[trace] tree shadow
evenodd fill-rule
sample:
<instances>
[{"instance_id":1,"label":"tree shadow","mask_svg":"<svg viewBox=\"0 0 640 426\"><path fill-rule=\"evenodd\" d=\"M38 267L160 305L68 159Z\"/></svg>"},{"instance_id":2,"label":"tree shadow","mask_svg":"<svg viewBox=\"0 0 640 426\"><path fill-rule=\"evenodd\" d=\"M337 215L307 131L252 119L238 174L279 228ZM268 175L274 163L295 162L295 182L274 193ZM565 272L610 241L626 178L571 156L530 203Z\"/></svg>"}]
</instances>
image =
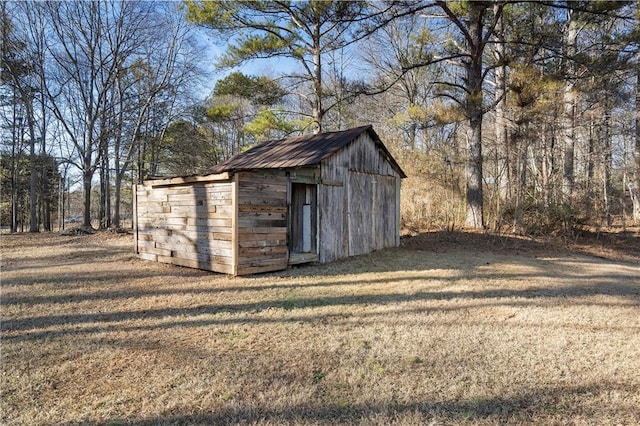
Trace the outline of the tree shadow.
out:
<instances>
[{"instance_id":1,"label":"tree shadow","mask_svg":"<svg viewBox=\"0 0 640 426\"><path fill-rule=\"evenodd\" d=\"M236 323L287 322L290 318L263 319L255 315L270 309L281 309L287 311L331 307L368 306L378 306L419 302L460 300L469 301L481 301L490 306L500 305L509 306L538 305L543 302L554 303L555 298L559 304L589 305L598 304L591 301L584 302L576 301L571 302L566 299L598 295L624 297L628 306L640 306L640 284L620 284L618 276L599 276L599 283L554 287L534 287L519 289L467 290L463 288L458 291L438 289L408 293L392 292L382 293L369 293L346 296L303 297L292 299L274 299L256 302L221 303L184 307L149 309L132 311L120 310L92 313L49 315L4 320L0 325L0 331L12 333L4 337L7 341L22 340L35 340L45 337L62 336L68 334L82 334L109 331L126 331L147 329L170 328L178 326L197 326ZM164 322L147 326L127 327L120 323L140 320ZM214 316L219 314L238 314L237 318L229 319L201 320L197 318L205 315ZM318 320L317 316L303 316L294 320L304 322ZM63 326L65 330L48 330L48 328ZM423 275L407 279L424 280ZM167 318L188 318L166 322ZM458 309L468 309L467 305L461 305ZM101 324L97 326L80 327L92 324ZM345 285L345 282L331 285ZM136 297L134 291L130 297ZM355 284L349 280L348 285Z\"/></svg>"},{"instance_id":2,"label":"tree shadow","mask_svg":"<svg viewBox=\"0 0 640 426\"><path fill-rule=\"evenodd\" d=\"M168 278L175 277L190 278L207 277L207 272L194 269L177 273L169 268L165 270L142 270L134 267L124 268L115 266L113 272L80 272L49 274L37 277L32 277L27 280L21 277L10 278L2 277L2 287L34 286L43 284L54 285L59 285L61 289L71 284L85 282L98 283L102 285L120 283L123 279L132 280L151 278ZM139 293L135 291L127 292L115 292L111 289L107 289L103 292L86 295L74 293L62 294L55 296L28 296L20 297L3 295L1 304L30 303L67 303L71 298L77 301L85 299L90 300L117 298L129 298L144 295L144 291ZM120 260L110 260L102 263L109 263L122 264ZM62 266L73 266L73 262ZM148 295L154 295L153 291L149 291Z\"/></svg>"},{"instance_id":3,"label":"tree shadow","mask_svg":"<svg viewBox=\"0 0 640 426\"><path fill-rule=\"evenodd\" d=\"M542 256L552 256L574 254L592 256L612 261L621 262L640 263L640 235L629 232L610 232L582 230L577 230L573 238L552 236L530 237L502 234L459 231L439 231L425 232L401 238L401 245L406 248L444 252L455 250L468 250L472 251L487 250L499 253L524 254Z\"/></svg>"},{"instance_id":4,"label":"tree shadow","mask_svg":"<svg viewBox=\"0 0 640 426\"><path fill-rule=\"evenodd\" d=\"M507 422L511 424L554 423L577 418L588 419L593 417L610 419L623 417L629 421L640 420L640 410L620 411L619 407L596 403L587 408L574 401L589 398L614 391L624 394L638 393L637 387L615 383L599 383L582 386L562 386L524 391L516 395L473 400L454 400L409 402L375 401L359 404L310 402L292 406L273 407L269 406L244 406L240 404L228 404L215 410L183 414L168 413L146 418L115 418L105 422L87 423L96 426L119 425L142 426L160 425L229 424L402 424L408 420L434 424L455 424L480 422L494 424Z\"/></svg>"},{"instance_id":5,"label":"tree shadow","mask_svg":"<svg viewBox=\"0 0 640 426\"><path fill-rule=\"evenodd\" d=\"M196 284L186 288L173 282L169 288L118 288L124 276L129 280L154 278L154 280L211 277L210 272L167 265L146 270L136 267L137 259L128 268L115 268L111 271L72 273L64 272L30 279L31 284L51 284L63 290L65 285L89 282L96 284L94 289L76 289L44 295L14 293L2 296L2 305L64 304L104 300L121 300L174 295L207 295L207 302L187 307L160 307L142 310L108 309L102 312L45 315L4 319L0 326L6 340L32 340L75 333L90 333L113 330L124 326L123 322L144 320L163 323L143 325L136 329L150 329L225 323L266 321L255 315L267 309L300 310L329 307L370 306L456 300L482 302L488 305L503 304L607 304L607 301L581 301L580 297L611 296L621 298L627 306L640 306L640 284L637 267L619 263L614 271L597 275L588 269L607 263L599 259L562 259L527 258L525 271L501 271L495 267L489 268L485 252L465 253L464 261L449 265L451 255L442 256L427 250L402 247L347 259L333 264L326 264L243 278L220 276L220 286L215 281L200 288ZM326 291L319 295L291 296L267 293L272 290L311 289L326 289L377 284L388 284L388 291L343 295ZM210 295L218 293L234 294L245 292L265 293L270 298L257 301L244 301L240 298L232 303L211 303ZM512 254L489 257L491 262L518 264L520 258ZM201 315L233 314L236 318L220 320L202 320ZM3 286L24 285L24 278L3 278ZM543 283L548 279L559 280L563 285L552 286ZM488 288L468 287L467 282L483 285L489 283ZM421 284L411 291L404 291L411 282ZM397 275L375 276L379 273L402 272ZM314 316L301 315L301 321L313 320ZM436 271L441 269L451 269L445 276ZM511 280L517 280L516 285L500 285ZM289 321L284 317L275 321ZM61 326L63 330L50 330ZM536 279L544 282L536 285Z\"/></svg>"}]
</instances>

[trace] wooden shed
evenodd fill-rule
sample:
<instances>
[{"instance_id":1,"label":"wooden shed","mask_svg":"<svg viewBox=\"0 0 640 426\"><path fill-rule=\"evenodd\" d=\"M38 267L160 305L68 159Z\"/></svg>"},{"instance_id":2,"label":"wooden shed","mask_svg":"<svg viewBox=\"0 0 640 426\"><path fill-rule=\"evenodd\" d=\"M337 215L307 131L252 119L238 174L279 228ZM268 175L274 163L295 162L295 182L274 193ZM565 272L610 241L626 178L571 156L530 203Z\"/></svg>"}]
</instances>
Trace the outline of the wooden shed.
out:
<instances>
[{"instance_id":1,"label":"wooden shed","mask_svg":"<svg viewBox=\"0 0 640 426\"><path fill-rule=\"evenodd\" d=\"M370 125L347 130L295 137L265 142L212 168L209 174L146 181L135 189L135 251L144 259L237 275L281 270L292 264L318 261L322 263L398 245L400 222L400 181L406 176Z\"/></svg>"}]
</instances>

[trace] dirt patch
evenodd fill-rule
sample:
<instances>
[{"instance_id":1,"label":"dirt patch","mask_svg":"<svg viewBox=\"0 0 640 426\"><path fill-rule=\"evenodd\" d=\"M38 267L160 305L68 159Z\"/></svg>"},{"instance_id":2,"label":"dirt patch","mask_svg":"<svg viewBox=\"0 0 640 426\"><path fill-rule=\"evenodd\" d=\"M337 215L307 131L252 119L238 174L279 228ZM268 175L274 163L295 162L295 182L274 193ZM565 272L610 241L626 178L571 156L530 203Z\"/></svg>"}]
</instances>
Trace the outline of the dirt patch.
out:
<instances>
[{"instance_id":1,"label":"dirt patch","mask_svg":"<svg viewBox=\"0 0 640 426\"><path fill-rule=\"evenodd\" d=\"M568 244L471 234L430 233L403 239L401 247L330 264L301 267L277 273L238 278L138 260L134 255L131 235L100 233L67 237L53 234L2 236L1 339L2 362L1 423L10 425L89 424L366 424L640 424L640 267L632 251L616 248L606 254L616 261L590 256Z\"/></svg>"}]
</instances>

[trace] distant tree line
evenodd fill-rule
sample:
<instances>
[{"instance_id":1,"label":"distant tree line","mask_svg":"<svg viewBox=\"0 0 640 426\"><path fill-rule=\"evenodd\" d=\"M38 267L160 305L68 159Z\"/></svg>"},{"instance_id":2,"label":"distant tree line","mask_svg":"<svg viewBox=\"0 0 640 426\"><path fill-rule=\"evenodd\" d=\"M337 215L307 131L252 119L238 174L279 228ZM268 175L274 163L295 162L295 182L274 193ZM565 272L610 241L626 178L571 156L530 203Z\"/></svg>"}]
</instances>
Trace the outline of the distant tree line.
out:
<instances>
[{"instance_id":1,"label":"distant tree line","mask_svg":"<svg viewBox=\"0 0 640 426\"><path fill-rule=\"evenodd\" d=\"M43 192L47 186L37 183L48 175L45 167L37 167L37 156L54 156L54 167L62 176L62 186L67 187L71 168L79 173L84 196L83 226L91 226L91 218L98 218L101 227L120 226L121 195L123 184L142 179L149 173L167 127L178 116L185 103L190 103L189 90L198 76L198 52L190 34L191 30L174 4L109 0L84 2L3 2L0 11L2 22L2 78L0 92L0 107L2 111L2 158L10 157L9 163L9 198L3 198L3 208L11 212L13 225L25 204L19 195L25 191L23 182L18 178L20 159L26 156L29 164L29 231L51 228L46 219L48 209L39 205L49 198ZM93 187L98 179L98 212L91 212Z\"/></svg>"},{"instance_id":2,"label":"distant tree line","mask_svg":"<svg viewBox=\"0 0 640 426\"><path fill-rule=\"evenodd\" d=\"M166 3L108 1L100 2L11 2L2 4L2 85L0 91L2 153L2 222L15 231L18 223L29 223L29 230L50 229L46 212L61 211L60 198L73 171L79 172L84 194L84 226L97 216L102 227L120 226L123 189L150 176L198 173L260 141L301 133L337 130L371 122L410 176L404 185L402 213L405 225L507 229L518 234L567 232L580 223L598 226L640 224L639 9L637 2L621 1L349 1L303 1L297 2L233 1ZM224 51L215 64L224 74L205 98L195 92L207 76L194 32L205 31ZM248 63L265 65L265 72L247 76L236 68Z\"/></svg>"}]
</instances>

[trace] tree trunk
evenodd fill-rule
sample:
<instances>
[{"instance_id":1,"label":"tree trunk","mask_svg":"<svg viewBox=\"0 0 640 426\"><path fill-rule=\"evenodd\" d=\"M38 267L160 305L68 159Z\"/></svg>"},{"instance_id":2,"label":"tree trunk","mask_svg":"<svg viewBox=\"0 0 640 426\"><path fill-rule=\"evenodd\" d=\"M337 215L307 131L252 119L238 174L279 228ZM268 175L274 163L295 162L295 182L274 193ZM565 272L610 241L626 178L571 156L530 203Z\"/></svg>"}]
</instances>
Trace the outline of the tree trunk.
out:
<instances>
[{"instance_id":1,"label":"tree trunk","mask_svg":"<svg viewBox=\"0 0 640 426\"><path fill-rule=\"evenodd\" d=\"M515 222L514 231L518 234L522 234L524 230L524 214L526 201L527 183L528 146L523 141L520 145L517 155L516 167L517 173L516 199L515 218ZM526 123L522 133L523 137L521 139L527 138L529 134L529 125Z\"/></svg>"},{"instance_id":2,"label":"tree trunk","mask_svg":"<svg viewBox=\"0 0 640 426\"><path fill-rule=\"evenodd\" d=\"M313 33L313 49L312 53L313 59L313 85L314 93L312 117L315 125L314 133L321 133L323 129L323 124L322 122L324 114L322 102L323 94L322 82L321 31L321 12L317 9L318 5L313 5L312 8L314 14Z\"/></svg>"},{"instance_id":3,"label":"tree trunk","mask_svg":"<svg viewBox=\"0 0 640 426\"><path fill-rule=\"evenodd\" d=\"M45 95L44 55L44 31L38 31L38 69L40 110L40 132L41 144L40 151L43 156L47 153L46 136L47 138L47 114L48 114ZM41 185L41 197L44 212L43 219L44 230L48 232L52 231L50 198L45 192L45 185ZM43 161L43 166L41 173L43 177L43 181L47 180L50 176L49 171L49 161Z\"/></svg>"},{"instance_id":4,"label":"tree trunk","mask_svg":"<svg viewBox=\"0 0 640 426\"><path fill-rule=\"evenodd\" d=\"M114 212L113 216L112 225L116 228L120 228L121 226L120 207L121 209L121 189L122 181L121 174L116 171L115 176L114 199Z\"/></svg>"},{"instance_id":5,"label":"tree trunk","mask_svg":"<svg viewBox=\"0 0 640 426\"><path fill-rule=\"evenodd\" d=\"M492 52L495 60L498 64L494 71L495 83L495 97L497 101L495 108L495 130L497 161L497 170L498 200L505 199L509 196L509 154L510 149L508 139L506 120L506 75L505 56L504 33L504 25L502 16L501 15L496 28L496 45ZM497 3L494 7L494 12L499 13Z\"/></svg>"},{"instance_id":6,"label":"tree trunk","mask_svg":"<svg viewBox=\"0 0 640 426\"><path fill-rule=\"evenodd\" d=\"M588 151L587 165L585 209L585 219L588 224L591 220L594 206L593 194L595 162L594 159L596 155L595 148L595 129L594 118L592 117L589 126Z\"/></svg>"},{"instance_id":7,"label":"tree trunk","mask_svg":"<svg viewBox=\"0 0 640 426\"><path fill-rule=\"evenodd\" d=\"M548 206L550 198L549 189L549 168L550 170L548 139L548 133L546 130L546 125L543 125L542 138L542 150L541 167L542 191L543 205Z\"/></svg>"},{"instance_id":8,"label":"tree trunk","mask_svg":"<svg viewBox=\"0 0 640 426\"><path fill-rule=\"evenodd\" d=\"M575 86L576 68L573 58L576 53L576 44L578 32L578 28L571 9L567 10L567 25L565 37L565 80L563 94L563 113L562 118L563 140L563 174L562 189L563 197L565 202L570 202L573 195L575 181L574 176L575 142L575 124L576 102Z\"/></svg>"},{"instance_id":9,"label":"tree trunk","mask_svg":"<svg viewBox=\"0 0 640 426\"><path fill-rule=\"evenodd\" d=\"M13 89L12 109L13 111L12 140L11 165L11 233L16 233L18 222L17 218L18 188L18 162L16 156L19 150L18 147L18 130L16 124L18 123L17 116L17 105L15 93L15 89Z\"/></svg>"},{"instance_id":10,"label":"tree trunk","mask_svg":"<svg viewBox=\"0 0 640 426\"><path fill-rule=\"evenodd\" d=\"M313 82L314 90L313 120L316 127L314 131L316 133L322 133L322 122L324 113L322 103L322 76L321 57L320 48L319 45L314 47L313 58L314 78ZM317 29L319 33L319 25Z\"/></svg>"},{"instance_id":11,"label":"tree trunk","mask_svg":"<svg viewBox=\"0 0 640 426\"><path fill-rule=\"evenodd\" d=\"M115 180L114 185L114 207L113 216L111 222L114 227L119 228L121 225L120 200L122 176L128 167L129 162L131 158L135 144L135 139L132 139L124 163L121 168L121 158L120 153L122 136L124 129L124 90L122 87L122 79L119 74L116 82L115 91L118 108L117 119L115 127L114 146L114 163L115 169L114 176ZM135 135L139 126L140 120L138 119L136 123Z\"/></svg>"},{"instance_id":12,"label":"tree trunk","mask_svg":"<svg viewBox=\"0 0 640 426\"><path fill-rule=\"evenodd\" d=\"M91 226L91 202L92 180L93 175L92 171L91 158L90 152L87 157L85 154L84 163L84 170L82 171L83 183L84 208L83 215L83 227L90 228Z\"/></svg>"},{"instance_id":13,"label":"tree trunk","mask_svg":"<svg viewBox=\"0 0 640 426\"><path fill-rule=\"evenodd\" d=\"M481 141L482 135L482 129L481 122L482 118L475 117L469 120L469 129L467 134L469 151L466 170L467 185L466 190L467 208L466 225L476 229L483 228L483 194L482 179L483 174L482 165L482 145Z\"/></svg>"},{"instance_id":14,"label":"tree trunk","mask_svg":"<svg viewBox=\"0 0 640 426\"><path fill-rule=\"evenodd\" d=\"M637 60L636 65L636 73L637 79L636 83L635 104L636 109L635 112L635 151L634 155L635 161L635 188L630 190L631 195L633 202L633 218L634 222L639 223L640 221L640 60Z\"/></svg>"},{"instance_id":15,"label":"tree trunk","mask_svg":"<svg viewBox=\"0 0 640 426\"><path fill-rule=\"evenodd\" d=\"M613 158L612 153L611 135L610 126L610 119L611 115L610 104L607 99L605 102L605 109L604 113L602 134L603 138L604 160L604 171L603 192L604 212L607 226L611 226L613 222L613 217L611 211L611 198L613 190L612 179L612 162Z\"/></svg>"},{"instance_id":16,"label":"tree trunk","mask_svg":"<svg viewBox=\"0 0 640 426\"><path fill-rule=\"evenodd\" d=\"M104 145L102 149L102 157L100 165L100 228L105 229L110 228L110 176L108 152L107 142L103 140L100 144Z\"/></svg>"},{"instance_id":17,"label":"tree trunk","mask_svg":"<svg viewBox=\"0 0 640 426\"><path fill-rule=\"evenodd\" d=\"M29 232L39 232L40 228L38 225L38 171L36 161L36 156L35 139L31 133L31 141L29 144Z\"/></svg>"},{"instance_id":18,"label":"tree trunk","mask_svg":"<svg viewBox=\"0 0 640 426\"><path fill-rule=\"evenodd\" d=\"M472 228L479 229L484 227L483 210L483 185L482 130L483 111L482 106L483 97L482 86L482 59L483 47L482 43L483 31L483 14L485 9L482 4L471 2L469 6L469 15L468 30L470 41L467 46L470 54L469 60L465 63L468 93L466 100L466 108L468 116L468 130L467 134L468 154L466 169L467 186L466 191L467 206L466 225Z\"/></svg>"},{"instance_id":19,"label":"tree trunk","mask_svg":"<svg viewBox=\"0 0 640 426\"><path fill-rule=\"evenodd\" d=\"M30 217L29 232L34 233L39 232L39 227L37 211L37 176L38 178L37 161L35 151L36 138L35 137L35 124L33 114L33 110L32 99L25 99L24 102L27 109L27 119L30 135L30 152L29 156L30 164L30 189L29 193Z\"/></svg>"},{"instance_id":20,"label":"tree trunk","mask_svg":"<svg viewBox=\"0 0 640 426\"><path fill-rule=\"evenodd\" d=\"M115 166L114 199L114 210L112 220L112 224L115 228L119 228L121 220L120 213L120 198L121 190L122 174L120 170L120 156L119 152L120 148L120 136L119 131L115 138L114 143L114 162ZM118 125L118 129L122 128Z\"/></svg>"},{"instance_id":21,"label":"tree trunk","mask_svg":"<svg viewBox=\"0 0 640 426\"><path fill-rule=\"evenodd\" d=\"M64 177L61 176L58 183L58 203L57 208L58 212L57 217L58 226L58 230L64 230L64 204L65 200L64 193Z\"/></svg>"}]
</instances>

